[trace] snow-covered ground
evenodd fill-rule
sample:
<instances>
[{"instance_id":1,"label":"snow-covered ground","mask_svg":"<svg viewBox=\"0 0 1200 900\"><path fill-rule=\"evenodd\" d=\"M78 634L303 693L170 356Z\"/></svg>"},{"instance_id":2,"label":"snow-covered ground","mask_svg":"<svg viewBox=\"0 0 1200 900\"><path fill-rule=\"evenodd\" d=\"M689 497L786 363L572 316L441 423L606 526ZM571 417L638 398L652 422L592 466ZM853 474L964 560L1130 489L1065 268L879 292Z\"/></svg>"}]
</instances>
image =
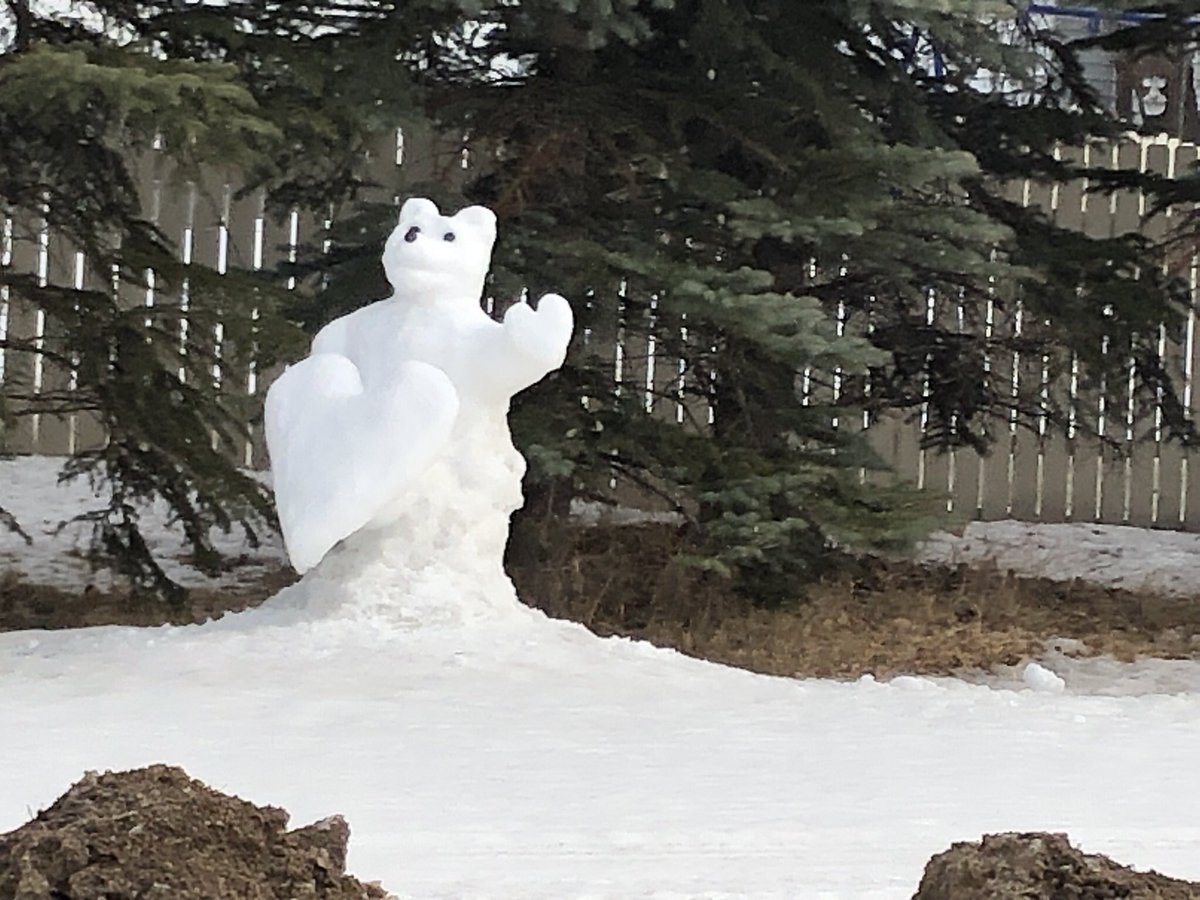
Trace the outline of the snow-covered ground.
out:
<instances>
[{"instance_id":1,"label":"snow-covered ground","mask_svg":"<svg viewBox=\"0 0 1200 900\"><path fill-rule=\"evenodd\" d=\"M1066 831L1087 850L1181 877L1200 879L1200 780L1195 777L1196 748L1200 746L1200 692L1135 697L1074 695L1024 688L1013 690L919 678L846 683L773 679L696 661L628 641L596 639L578 626L552 622L523 607L436 627L400 627L386 619L336 614L290 625L268 607L205 626L0 634L0 832L17 826L87 769L125 768L165 760L227 792L289 808L298 823L341 811L352 824L350 869L412 898L911 897L927 858L955 841L1010 828Z\"/></svg>"},{"instance_id":2,"label":"snow-covered ground","mask_svg":"<svg viewBox=\"0 0 1200 900\"><path fill-rule=\"evenodd\" d=\"M102 588L112 585L112 575L105 570L93 571L84 556L90 537L90 525L83 523L64 524L84 513L104 506L83 478L59 485L58 480L62 458L36 456L0 459L0 507L10 512L33 542L29 543L0 523L0 573L11 569L32 582L74 590L90 583ZM213 534L218 549L233 561L229 571L214 582L185 563L186 543L180 530L170 526L164 503L145 511L143 536L169 576L188 586L214 585L248 579L260 573L265 566L278 567L285 559L281 540L276 533L264 529L259 547L249 546L240 530Z\"/></svg>"},{"instance_id":3,"label":"snow-covered ground","mask_svg":"<svg viewBox=\"0 0 1200 900\"><path fill-rule=\"evenodd\" d=\"M993 565L1000 570L1057 580L1078 578L1112 587L1151 591L1172 596L1200 598L1200 534L1087 523L1037 524L1009 520L990 522L970 522L960 534L938 533L923 546L918 558L955 565L960 563Z\"/></svg>"},{"instance_id":4,"label":"snow-covered ground","mask_svg":"<svg viewBox=\"0 0 1200 900\"><path fill-rule=\"evenodd\" d=\"M1200 779L1194 774L1200 739L1200 664L1146 661L1135 667L1050 656L1037 668L997 675L989 685L911 677L850 682L769 678L705 663L622 639L605 640L516 604L472 608L458 595L448 595L437 625L391 616L387 610L331 606L296 609L276 598L262 608L202 626L0 634L0 832L18 826L84 772L169 761L223 791L289 808L297 825L339 811L352 823L350 870L411 898L896 898L912 896L927 858L952 843L996 830L1064 830L1086 850L1200 881ZM48 486L53 470L23 462L2 464L0 500L35 530L74 511L77 501ZM34 552L4 539L2 563L42 576L66 577L57 540Z\"/></svg>"}]
</instances>

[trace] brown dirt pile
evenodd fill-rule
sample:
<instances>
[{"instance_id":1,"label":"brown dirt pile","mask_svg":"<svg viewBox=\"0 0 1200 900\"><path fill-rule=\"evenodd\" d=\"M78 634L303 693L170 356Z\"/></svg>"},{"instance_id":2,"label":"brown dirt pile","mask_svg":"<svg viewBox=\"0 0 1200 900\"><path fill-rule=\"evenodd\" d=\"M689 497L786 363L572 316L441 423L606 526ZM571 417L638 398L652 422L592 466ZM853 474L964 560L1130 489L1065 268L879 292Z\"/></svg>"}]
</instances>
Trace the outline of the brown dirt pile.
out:
<instances>
[{"instance_id":1,"label":"brown dirt pile","mask_svg":"<svg viewBox=\"0 0 1200 900\"><path fill-rule=\"evenodd\" d=\"M381 887L363 884L344 873L349 827L339 816L287 832L288 814L282 809L260 806L214 791L176 767L157 765L133 771L100 775L89 773L31 822L0 837L0 900L123 900L137 898L169 900L213 900L218 897L245 900L376 900L390 896Z\"/></svg>"},{"instance_id":2,"label":"brown dirt pile","mask_svg":"<svg viewBox=\"0 0 1200 900\"><path fill-rule=\"evenodd\" d=\"M954 844L949 850L933 857L928 864L914 900L1054 900L1070 898L1081 900L1109 900L1116 897L1131 900L1197 900L1200 896L1200 884L1170 878L1154 872L1139 872L1121 865L1102 855L1086 854L1071 846L1066 835L1042 833L1004 833L984 836L980 842Z\"/></svg>"},{"instance_id":3,"label":"brown dirt pile","mask_svg":"<svg viewBox=\"0 0 1200 900\"><path fill-rule=\"evenodd\" d=\"M255 569L247 582L227 587L193 589L182 603L174 603L123 588L101 590L90 584L81 584L78 591L24 581L17 572L0 572L0 631L31 629L57 629L112 625L156 627L165 624L177 625L194 624L253 607L297 579L293 572L279 568Z\"/></svg>"}]
</instances>

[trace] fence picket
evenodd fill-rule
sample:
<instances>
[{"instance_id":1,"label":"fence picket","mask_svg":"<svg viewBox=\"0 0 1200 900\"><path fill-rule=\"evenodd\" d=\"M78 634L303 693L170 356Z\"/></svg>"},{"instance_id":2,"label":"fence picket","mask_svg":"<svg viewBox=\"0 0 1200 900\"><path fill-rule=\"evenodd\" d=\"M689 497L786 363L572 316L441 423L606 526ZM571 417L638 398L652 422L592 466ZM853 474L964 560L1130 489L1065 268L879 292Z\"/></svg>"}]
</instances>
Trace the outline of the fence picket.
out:
<instances>
[{"instance_id":1,"label":"fence picket","mask_svg":"<svg viewBox=\"0 0 1200 900\"><path fill-rule=\"evenodd\" d=\"M70 289L76 287L77 271L77 248L63 236L49 233L46 244L45 279L48 285ZM74 416L47 412L39 416L39 427L37 439L39 446L64 447L68 454L76 452L76 432ZM43 363L37 391L43 402L55 405L57 401L67 399L74 386L74 377L70 366L62 366L47 356ZM43 344L48 353L61 357L65 350L63 323L54 317L46 316L42 324Z\"/></svg>"},{"instance_id":2,"label":"fence picket","mask_svg":"<svg viewBox=\"0 0 1200 900\"><path fill-rule=\"evenodd\" d=\"M1153 525L1157 499L1158 447L1153 440L1154 408L1135 398L1131 367L1127 386L1123 386L1127 396L1126 402L1122 491L1125 523L1145 527ZM1113 224L1119 234L1148 229L1158 230L1158 224L1145 221L1146 199L1141 192L1122 192ZM1122 141L1120 155L1120 167L1146 171L1151 168L1151 151L1157 146L1151 138Z\"/></svg>"},{"instance_id":3,"label":"fence picket","mask_svg":"<svg viewBox=\"0 0 1200 900\"><path fill-rule=\"evenodd\" d=\"M1039 413L1035 432L1020 430L1014 443L1013 516L1040 521L1062 521L1067 503L1065 471L1067 454L1064 448L1057 446L1057 432L1049 426L1049 407L1052 397L1048 358L1023 354L1020 359L1019 384L1020 393L1036 403ZM1024 205L1041 210L1049 219L1057 221L1062 201L1060 185L1031 180L1023 198ZM1051 323L1035 320L1032 314L1023 310L1021 316L1021 326L1024 331L1036 332ZM1054 155L1061 158L1061 148L1055 148Z\"/></svg>"},{"instance_id":4,"label":"fence picket","mask_svg":"<svg viewBox=\"0 0 1200 900\"><path fill-rule=\"evenodd\" d=\"M1096 516L1096 481L1099 447L1083 426L1090 405L1080 396L1078 361L1072 356L1063 375L1067 423L1066 434L1054 437L1047 453L1047 482L1053 492L1056 482L1061 478L1063 491L1063 521L1091 521ZM1085 191L1086 179L1077 179L1061 186L1054 217L1057 224L1065 228L1083 231L1087 229L1086 214L1089 198ZM1088 147L1060 148L1059 157L1069 163L1086 167L1090 163Z\"/></svg>"},{"instance_id":5,"label":"fence picket","mask_svg":"<svg viewBox=\"0 0 1200 900\"><path fill-rule=\"evenodd\" d=\"M1200 415L1200 399L1197 395L1197 374L1200 361L1200 313L1193 307L1185 328L1183 357L1185 369L1184 389L1182 399L1185 406L1193 416ZM1184 453L1181 468L1180 505L1180 525L1188 530L1200 530L1200 456L1193 450ZM1195 304L1200 283L1200 256L1193 253L1189 259L1187 276L1191 295ZM1200 158L1200 147L1193 152Z\"/></svg>"},{"instance_id":6,"label":"fence picket","mask_svg":"<svg viewBox=\"0 0 1200 900\"><path fill-rule=\"evenodd\" d=\"M7 453L26 454L40 452L43 448L39 441L39 416L20 415L29 405L19 397L35 393L37 378L36 354L8 351L5 356L5 388L8 411L16 416L4 424L2 450ZM39 218L12 218L10 265L11 271L18 274L37 274L39 270L40 239L44 225ZM32 305L21 301L15 295L10 298L6 324L7 339L11 341L36 343L39 339L41 312Z\"/></svg>"}]
</instances>

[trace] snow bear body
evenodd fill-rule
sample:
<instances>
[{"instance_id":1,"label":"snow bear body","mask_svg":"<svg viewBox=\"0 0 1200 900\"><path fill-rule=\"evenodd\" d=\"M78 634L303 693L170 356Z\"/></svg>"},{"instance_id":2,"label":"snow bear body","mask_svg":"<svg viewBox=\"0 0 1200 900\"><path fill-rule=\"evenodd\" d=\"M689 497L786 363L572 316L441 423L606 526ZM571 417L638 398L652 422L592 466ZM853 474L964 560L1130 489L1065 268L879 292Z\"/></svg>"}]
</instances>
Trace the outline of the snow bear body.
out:
<instances>
[{"instance_id":1,"label":"snow bear body","mask_svg":"<svg viewBox=\"0 0 1200 900\"><path fill-rule=\"evenodd\" d=\"M346 554L371 546L370 557L405 555L389 565L411 571L441 564L486 568L488 577L502 576L502 558L511 513L520 506L524 460L513 446L506 419L511 397L562 365L572 328L571 308L560 296L546 295L535 308L523 303L513 306L499 323L485 313L479 304L495 237L495 216L483 207L470 207L451 217L442 216L428 199L408 200L382 257L394 294L328 324L314 339L311 356L288 369L268 391L265 422L277 504L289 557L299 573L314 567L341 541Z\"/></svg>"}]
</instances>

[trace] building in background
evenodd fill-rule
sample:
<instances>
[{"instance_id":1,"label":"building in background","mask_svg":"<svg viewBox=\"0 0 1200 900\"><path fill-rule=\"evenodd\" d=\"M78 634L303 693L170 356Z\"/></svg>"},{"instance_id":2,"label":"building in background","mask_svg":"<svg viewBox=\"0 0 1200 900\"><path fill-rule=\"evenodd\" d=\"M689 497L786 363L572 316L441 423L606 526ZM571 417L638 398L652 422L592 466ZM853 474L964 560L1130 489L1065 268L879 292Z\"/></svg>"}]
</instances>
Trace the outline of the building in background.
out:
<instances>
[{"instance_id":1,"label":"building in background","mask_svg":"<svg viewBox=\"0 0 1200 900\"><path fill-rule=\"evenodd\" d=\"M1121 54L1094 48L1084 49L1079 56L1085 74L1106 107L1128 122L1132 129L1149 134L1164 134L1200 144L1200 47L1180 47L1173 53L1144 56ZM1083 39L1140 23L1154 16L1148 13L1114 12L1064 4L1032 3L1026 8L1028 12L1065 39Z\"/></svg>"}]
</instances>

